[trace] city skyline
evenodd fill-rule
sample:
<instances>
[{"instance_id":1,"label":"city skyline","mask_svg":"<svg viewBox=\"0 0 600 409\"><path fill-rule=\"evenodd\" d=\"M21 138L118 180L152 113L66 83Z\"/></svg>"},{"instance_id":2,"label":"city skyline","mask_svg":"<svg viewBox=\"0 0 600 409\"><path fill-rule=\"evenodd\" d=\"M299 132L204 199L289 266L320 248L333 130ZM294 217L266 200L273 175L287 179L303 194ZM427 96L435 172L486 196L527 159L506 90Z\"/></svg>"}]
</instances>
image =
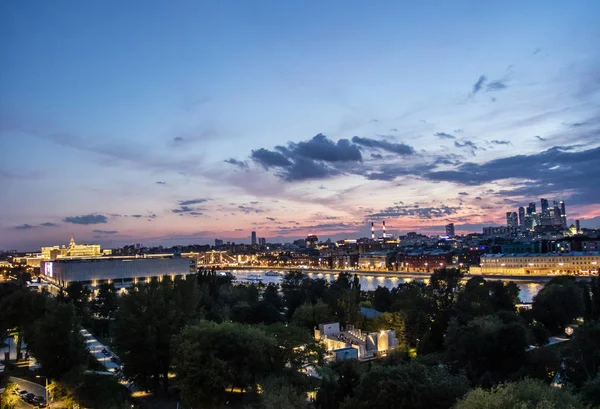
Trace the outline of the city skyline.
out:
<instances>
[{"instance_id":1,"label":"city skyline","mask_svg":"<svg viewBox=\"0 0 600 409\"><path fill-rule=\"evenodd\" d=\"M376 8L357 2L306 2L302 5L269 1L238 5L187 3L172 7L163 2L60 2L62 7L47 3L5 2L0 6L0 47L11 63L0 66L0 138L4 154L0 166L0 249L28 250L67 241L72 233L82 241L114 246L135 242L151 245L210 244L216 240L250 242L250 237L287 242L314 232L319 238L370 237L371 222L378 226L385 220L388 233L422 232L441 235L452 222L457 233L480 232L483 226L506 226L506 214L543 198L566 202L569 225L579 218L582 227L600 227L600 194L596 187L600 150L600 57L597 52L599 3L592 2L479 4L476 10L471 2L437 2L435 7L388 1Z\"/></svg>"}]
</instances>

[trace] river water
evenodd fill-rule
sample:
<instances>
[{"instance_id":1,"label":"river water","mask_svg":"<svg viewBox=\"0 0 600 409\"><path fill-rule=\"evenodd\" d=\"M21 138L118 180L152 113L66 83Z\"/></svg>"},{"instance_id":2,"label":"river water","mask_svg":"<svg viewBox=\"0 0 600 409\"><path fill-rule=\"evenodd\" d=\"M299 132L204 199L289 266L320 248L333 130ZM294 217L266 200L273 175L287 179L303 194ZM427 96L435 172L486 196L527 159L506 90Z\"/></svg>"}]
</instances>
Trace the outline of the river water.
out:
<instances>
[{"instance_id":1,"label":"river water","mask_svg":"<svg viewBox=\"0 0 600 409\"><path fill-rule=\"evenodd\" d=\"M414 280L421 280L428 284L428 279L404 278L399 277L381 276L374 277L370 276L359 276L361 289L365 291L373 291L379 286L391 289L402 283L410 282ZM275 284L279 284L282 280L284 273L282 273L278 276L267 276L264 270L257 271L241 270L236 270L231 272L235 276L237 281L242 282L253 281L249 280L250 276L260 276L262 283L267 284L271 283ZM520 290L519 297L522 303L531 303L534 297L544 286L544 282L529 282L517 281L516 284ZM305 272L310 278L322 278L332 282L336 277L338 273Z\"/></svg>"}]
</instances>

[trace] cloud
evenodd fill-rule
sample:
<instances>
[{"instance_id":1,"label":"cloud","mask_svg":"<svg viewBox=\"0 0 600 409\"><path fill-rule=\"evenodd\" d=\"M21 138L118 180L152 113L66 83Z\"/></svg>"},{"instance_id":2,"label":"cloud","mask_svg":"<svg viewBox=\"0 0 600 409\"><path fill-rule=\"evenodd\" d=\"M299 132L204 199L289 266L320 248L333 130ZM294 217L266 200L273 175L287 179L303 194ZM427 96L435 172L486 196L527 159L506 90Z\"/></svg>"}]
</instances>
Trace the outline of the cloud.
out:
<instances>
[{"instance_id":1,"label":"cloud","mask_svg":"<svg viewBox=\"0 0 600 409\"><path fill-rule=\"evenodd\" d=\"M481 200L483 199L479 196L478 196L474 198L476 199L474 200Z\"/></svg>"},{"instance_id":2,"label":"cloud","mask_svg":"<svg viewBox=\"0 0 600 409\"><path fill-rule=\"evenodd\" d=\"M442 139L454 139L457 138L453 135L443 132L438 132L434 134L434 135Z\"/></svg>"},{"instance_id":3,"label":"cloud","mask_svg":"<svg viewBox=\"0 0 600 409\"><path fill-rule=\"evenodd\" d=\"M470 151L473 156L475 156L475 151L483 149L479 147L472 141L468 140L465 140L461 143L457 141L454 142L454 146L458 148L463 148Z\"/></svg>"},{"instance_id":4,"label":"cloud","mask_svg":"<svg viewBox=\"0 0 600 409\"><path fill-rule=\"evenodd\" d=\"M376 153L371 153L371 158L376 159L381 159L384 157L380 154Z\"/></svg>"},{"instance_id":5,"label":"cloud","mask_svg":"<svg viewBox=\"0 0 600 409\"><path fill-rule=\"evenodd\" d=\"M243 169L247 169L248 168L248 164L247 161L244 161L238 160L234 158L230 158L223 161L225 162Z\"/></svg>"},{"instance_id":6,"label":"cloud","mask_svg":"<svg viewBox=\"0 0 600 409\"><path fill-rule=\"evenodd\" d=\"M173 140L176 144L177 143L183 142L184 138L179 136L176 137L174 137Z\"/></svg>"},{"instance_id":7,"label":"cloud","mask_svg":"<svg viewBox=\"0 0 600 409\"><path fill-rule=\"evenodd\" d=\"M267 170L272 167L287 167L292 165L292 162L282 154L278 152L271 151L263 148L252 151L251 158L252 159L261 165Z\"/></svg>"},{"instance_id":8,"label":"cloud","mask_svg":"<svg viewBox=\"0 0 600 409\"><path fill-rule=\"evenodd\" d=\"M156 181L156 184L162 185L166 185L166 182L162 181Z\"/></svg>"},{"instance_id":9,"label":"cloud","mask_svg":"<svg viewBox=\"0 0 600 409\"><path fill-rule=\"evenodd\" d=\"M270 217L266 217L267 220L271 221L275 221L276 219L277 218Z\"/></svg>"},{"instance_id":10,"label":"cloud","mask_svg":"<svg viewBox=\"0 0 600 409\"><path fill-rule=\"evenodd\" d=\"M50 222L44 222L46 223L41 223L40 226L49 227L57 227L60 225Z\"/></svg>"},{"instance_id":11,"label":"cloud","mask_svg":"<svg viewBox=\"0 0 600 409\"><path fill-rule=\"evenodd\" d=\"M462 196L467 196L470 195L466 192L459 192L458 194Z\"/></svg>"},{"instance_id":12,"label":"cloud","mask_svg":"<svg viewBox=\"0 0 600 409\"><path fill-rule=\"evenodd\" d=\"M492 144L501 145L511 145L511 142L507 140L493 140L489 142Z\"/></svg>"},{"instance_id":13,"label":"cloud","mask_svg":"<svg viewBox=\"0 0 600 409\"><path fill-rule=\"evenodd\" d=\"M200 199L196 199L181 201L179 201L179 205L183 206L187 206L192 205L204 203L211 199L201 198Z\"/></svg>"},{"instance_id":14,"label":"cloud","mask_svg":"<svg viewBox=\"0 0 600 409\"><path fill-rule=\"evenodd\" d=\"M21 230L26 230L34 228L34 226L27 224L22 224L24 225L15 226L14 229Z\"/></svg>"},{"instance_id":15,"label":"cloud","mask_svg":"<svg viewBox=\"0 0 600 409\"><path fill-rule=\"evenodd\" d=\"M542 141L546 141L546 138L544 138L538 135L535 135L534 137L539 140Z\"/></svg>"},{"instance_id":16,"label":"cloud","mask_svg":"<svg viewBox=\"0 0 600 409\"><path fill-rule=\"evenodd\" d=\"M289 149L295 154L310 159L328 162L354 162L362 160L361 152L358 147L346 139L341 139L336 142L334 142L322 134L318 134L308 141L296 143L289 143Z\"/></svg>"},{"instance_id":17,"label":"cloud","mask_svg":"<svg viewBox=\"0 0 600 409\"><path fill-rule=\"evenodd\" d=\"M252 151L250 158L267 170L274 168L276 176L286 181L295 181L315 179L322 179L341 174L346 172L347 164L352 163L362 162L362 156L358 145L352 143L347 139L340 139L336 143L321 133L308 140L296 143L291 141L285 146L277 146L272 150L261 148Z\"/></svg>"},{"instance_id":18,"label":"cloud","mask_svg":"<svg viewBox=\"0 0 600 409\"><path fill-rule=\"evenodd\" d=\"M246 214L253 213L263 213L264 211L264 210L251 206L238 205L238 209L241 211Z\"/></svg>"},{"instance_id":19,"label":"cloud","mask_svg":"<svg viewBox=\"0 0 600 409\"><path fill-rule=\"evenodd\" d=\"M174 213L188 213L194 211L194 209L188 206L181 206L181 207L174 209L170 210Z\"/></svg>"},{"instance_id":20,"label":"cloud","mask_svg":"<svg viewBox=\"0 0 600 409\"><path fill-rule=\"evenodd\" d=\"M473 86L472 89L472 93L473 95L479 92L484 85L487 79L485 75L481 75L477 81Z\"/></svg>"},{"instance_id":21,"label":"cloud","mask_svg":"<svg viewBox=\"0 0 600 409\"><path fill-rule=\"evenodd\" d=\"M400 217L416 217L420 219L429 219L446 217L457 213L460 207L453 207L444 205L437 207L421 207L418 205L404 205L399 203L392 206L388 207L380 211L367 216L368 219L376 219Z\"/></svg>"},{"instance_id":22,"label":"cloud","mask_svg":"<svg viewBox=\"0 0 600 409\"><path fill-rule=\"evenodd\" d=\"M108 222L108 220L106 216L98 214L91 214L87 215L67 217L62 220L65 222L75 224L85 225L100 224L104 224Z\"/></svg>"},{"instance_id":23,"label":"cloud","mask_svg":"<svg viewBox=\"0 0 600 409\"><path fill-rule=\"evenodd\" d=\"M487 92L496 91L502 90L507 88L506 81L504 80L497 80L487 84L486 90Z\"/></svg>"},{"instance_id":24,"label":"cloud","mask_svg":"<svg viewBox=\"0 0 600 409\"><path fill-rule=\"evenodd\" d=\"M445 181L465 185L481 185L492 182L511 179L520 180L509 190L501 191L497 194L532 197L555 193L563 195L566 190L571 192L569 200L571 204L595 204L600 202L600 192L597 188L597 177L598 159L600 155L600 147L583 150L577 150L582 147L564 146L556 146L550 149L536 154L511 156L494 160L480 164L470 162L464 163L454 170L429 172L424 175L426 179L434 181Z\"/></svg>"},{"instance_id":25,"label":"cloud","mask_svg":"<svg viewBox=\"0 0 600 409\"><path fill-rule=\"evenodd\" d=\"M110 235L119 233L117 232L119 231L111 230L92 230L93 233L106 234L110 234Z\"/></svg>"},{"instance_id":26,"label":"cloud","mask_svg":"<svg viewBox=\"0 0 600 409\"><path fill-rule=\"evenodd\" d=\"M415 152L414 148L410 146L403 143L392 143L387 141L377 140L369 138L355 136L352 138L352 142L358 145L374 149L379 149L383 150L400 155L413 155Z\"/></svg>"}]
</instances>

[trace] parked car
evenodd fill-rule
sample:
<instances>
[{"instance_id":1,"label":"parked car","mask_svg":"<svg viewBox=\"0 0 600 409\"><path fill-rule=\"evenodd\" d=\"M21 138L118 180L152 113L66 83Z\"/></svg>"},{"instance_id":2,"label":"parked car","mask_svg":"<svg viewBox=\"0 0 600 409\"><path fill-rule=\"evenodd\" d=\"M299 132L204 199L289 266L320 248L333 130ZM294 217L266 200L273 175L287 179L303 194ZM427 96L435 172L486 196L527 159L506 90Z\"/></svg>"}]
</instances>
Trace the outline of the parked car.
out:
<instances>
[{"instance_id":1,"label":"parked car","mask_svg":"<svg viewBox=\"0 0 600 409\"><path fill-rule=\"evenodd\" d=\"M103 350L102 348L102 353L107 356L110 356L111 354L109 350L105 348Z\"/></svg>"},{"instance_id":2,"label":"parked car","mask_svg":"<svg viewBox=\"0 0 600 409\"><path fill-rule=\"evenodd\" d=\"M36 396L34 399L34 405L40 408L44 408L48 406L47 405L46 399L40 396Z\"/></svg>"},{"instance_id":3,"label":"parked car","mask_svg":"<svg viewBox=\"0 0 600 409\"><path fill-rule=\"evenodd\" d=\"M36 395L32 393L27 393L25 396L24 400L29 403L34 403L34 399L36 398Z\"/></svg>"},{"instance_id":4,"label":"parked car","mask_svg":"<svg viewBox=\"0 0 600 409\"><path fill-rule=\"evenodd\" d=\"M21 398L25 399L25 397L28 393L28 391L24 390L19 390L19 393L18 393Z\"/></svg>"}]
</instances>

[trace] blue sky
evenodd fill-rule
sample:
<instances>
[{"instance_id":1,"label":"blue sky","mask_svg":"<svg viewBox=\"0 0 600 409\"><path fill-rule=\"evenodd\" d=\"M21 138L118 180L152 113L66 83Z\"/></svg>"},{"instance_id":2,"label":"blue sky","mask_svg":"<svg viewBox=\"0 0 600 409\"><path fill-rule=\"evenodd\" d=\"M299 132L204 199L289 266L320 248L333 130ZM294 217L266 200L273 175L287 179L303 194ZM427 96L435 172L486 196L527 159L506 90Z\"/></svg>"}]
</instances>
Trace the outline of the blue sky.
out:
<instances>
[{"instance_id":1,"label":"blue sky","mask_svg":"<svg viewBox=\"0 0 600 409\"><path fill-rule=\"evenodd\" d=\"M0 145L4 154L0 163L0 248L33 249L41 244L64 243L72 232L79 240L114 245L136 241L148 244L203 243L219 238L244 241L253 229L266 238L287 239L314 232L324 237L345 237L367 232L370 221L385 218L389 229L398 232L418 229L434 233L453 220L461 231L478 231L482 225L503 222L503 213L542 196L566 200L570 219L581 218L583 226L600 226L599 194L595 192L600 103L599 2L551 2L255 1L191 2L141 1L7 1L0 3L0 47L5 63L0 66ZM537 164L534 169L519 167L524 163Z\"/></svg>"}]
</instances>

